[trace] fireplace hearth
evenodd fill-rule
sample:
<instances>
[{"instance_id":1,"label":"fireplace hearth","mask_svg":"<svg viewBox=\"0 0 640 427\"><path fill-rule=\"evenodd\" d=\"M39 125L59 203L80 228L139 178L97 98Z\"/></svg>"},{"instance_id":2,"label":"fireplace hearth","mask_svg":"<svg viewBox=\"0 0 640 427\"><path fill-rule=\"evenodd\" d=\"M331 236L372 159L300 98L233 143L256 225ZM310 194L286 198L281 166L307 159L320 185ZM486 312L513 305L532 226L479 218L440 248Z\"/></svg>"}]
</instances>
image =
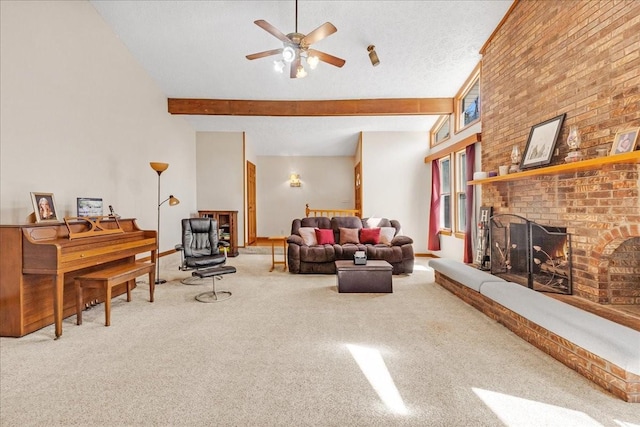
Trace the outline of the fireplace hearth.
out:
<instances>
[{"instance_id":1,"label":"fireplace hearth","mask_svg":"<svg viewBox=\"0 0 640 427\"><path fill-rule=\"evenodd\" d=\"M490 222L491 273L506 280L521 284L537 291L572 295L571 235L567 231L566 227L544 226L517 215L509 214L499 214L491 217Z\"/></svg>"}]
</instances>

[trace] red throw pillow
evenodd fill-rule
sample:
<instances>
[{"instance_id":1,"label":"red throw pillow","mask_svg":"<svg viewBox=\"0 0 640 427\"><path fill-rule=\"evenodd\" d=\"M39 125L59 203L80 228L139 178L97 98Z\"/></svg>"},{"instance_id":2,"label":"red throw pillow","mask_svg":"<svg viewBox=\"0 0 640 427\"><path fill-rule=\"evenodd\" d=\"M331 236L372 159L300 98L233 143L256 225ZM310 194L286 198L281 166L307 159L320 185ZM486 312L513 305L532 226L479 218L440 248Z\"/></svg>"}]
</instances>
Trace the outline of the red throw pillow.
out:
<instances>
[{"instance_id":1,"label":"red throw pillow","mask_svg":"<svg viewBox=\"0 0 640 427\"><path fill-rule=\"evenodd\" d=\"M374 228L364 228L360 230L360 242L364 244L378 244L380 240L380 230L379 226Z\"/></svg>"},{"instance_id":2,"label":"red throw pillow","mask_svg":"<svg viewBox=\"0 0 640 427\"><path fill-rule=\"evenodd\" d=\"M330 244L335 244L334 236L333 231L332 229L322 229L316 228L315 230L317 242L319 245Z\"/></svg>"}]
</instances>

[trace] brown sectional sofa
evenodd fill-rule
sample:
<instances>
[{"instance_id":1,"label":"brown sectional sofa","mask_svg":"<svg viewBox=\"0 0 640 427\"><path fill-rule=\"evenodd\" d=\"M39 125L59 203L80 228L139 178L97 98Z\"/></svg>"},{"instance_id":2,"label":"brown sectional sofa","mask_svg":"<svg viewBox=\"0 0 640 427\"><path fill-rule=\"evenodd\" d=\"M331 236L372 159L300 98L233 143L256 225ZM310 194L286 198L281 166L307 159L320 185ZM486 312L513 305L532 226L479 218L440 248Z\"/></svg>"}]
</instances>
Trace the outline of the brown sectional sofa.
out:
<instances>
[{"instance_id":1,"label":"brown sectional sofa","mask_svg":"<svg viewBox=\"0 0 640 427\"><path fill-rule=\"evenodd\" d=\"M355 251L366 251L367 259L378 260L384 260L392 264L393 274L407 274L413 272L414 259L413 240L407 236L399 235L401 228L399 221L381 218L375 227L371 227L371 221L352 216L345 217L310 217L293 220L291 234L288 238L287 259L290 273L336 274L335 260L353 260ZM368 243L346 243L340 244L341 229L354 229L361 235L361 230L367 228L378 228L385 227L387 232L391 231L393 236L389 242L376 244ZM315 244L310 246L306 244L301 233L301 227L308 231L309 228L333 231L334 244ZM393 227L395 231L389 230L389 227Z\"/></svg>"}]
</instances>

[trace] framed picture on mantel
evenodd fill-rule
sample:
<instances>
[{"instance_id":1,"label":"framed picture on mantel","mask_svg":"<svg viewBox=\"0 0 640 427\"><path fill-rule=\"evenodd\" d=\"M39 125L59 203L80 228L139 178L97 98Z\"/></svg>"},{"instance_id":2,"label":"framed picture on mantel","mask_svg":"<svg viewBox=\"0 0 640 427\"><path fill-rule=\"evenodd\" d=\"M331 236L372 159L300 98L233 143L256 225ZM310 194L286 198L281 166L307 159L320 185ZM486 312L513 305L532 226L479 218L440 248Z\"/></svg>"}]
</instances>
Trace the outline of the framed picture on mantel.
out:
<instances>
[{"instance_id":1,"label":"framed picture on mantel","mask_svg":"<svg viewBox=\"0 0 640 427\"><path fill-rule=\"evenodd\" d=\"M614 139L610 154L611 155L626 153L630 152L634 150L638 139L638 135L640 131L640 128L632 128L617 132Z\"/></svg>"},{"instance_id":2,"label":"framed picture on mantel","mask_svg":"<svg viewBox=\"0 0 640 427\"><path fill-rule=\"evenodd\" d=\"M536 125L531 128L527 143L524 152L521 164L522 169L537 167L549 164L553 155L558 137L566 114L563 114Z\"/></svg>"}]
</instances>

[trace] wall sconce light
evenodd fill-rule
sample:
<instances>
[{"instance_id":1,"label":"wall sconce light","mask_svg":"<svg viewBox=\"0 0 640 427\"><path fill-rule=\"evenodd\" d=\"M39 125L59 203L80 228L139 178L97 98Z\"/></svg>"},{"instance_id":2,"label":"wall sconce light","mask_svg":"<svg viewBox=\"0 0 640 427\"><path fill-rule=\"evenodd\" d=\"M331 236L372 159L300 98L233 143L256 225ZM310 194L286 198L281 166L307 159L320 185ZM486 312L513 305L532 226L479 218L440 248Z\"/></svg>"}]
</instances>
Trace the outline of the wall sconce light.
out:
<instances>
[{"instance_id":1,"label":"wall sconce light","mask_svg":"<svg viewBox=\"0 0 640 427\"><path fill-rule=\"evenodd\" d=\"M295 173L291 173L289 178L290 186L293 187L300 187L301 185L299 177L299 175Z\"/></svg>"},{"instance_id":2,"label":"wall sconce light","mask_svg":"<svg viewBox=\"0 0 640 427\"><path fill-rule=\"evenodd\" d=\"M375 46L374 45L370 45L366 48L369 53L369 57L371 62L374 67L378 65L379 65L380 61L377 54L375 50Z\"/></svg>"}]
</instances>

